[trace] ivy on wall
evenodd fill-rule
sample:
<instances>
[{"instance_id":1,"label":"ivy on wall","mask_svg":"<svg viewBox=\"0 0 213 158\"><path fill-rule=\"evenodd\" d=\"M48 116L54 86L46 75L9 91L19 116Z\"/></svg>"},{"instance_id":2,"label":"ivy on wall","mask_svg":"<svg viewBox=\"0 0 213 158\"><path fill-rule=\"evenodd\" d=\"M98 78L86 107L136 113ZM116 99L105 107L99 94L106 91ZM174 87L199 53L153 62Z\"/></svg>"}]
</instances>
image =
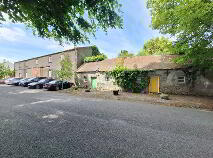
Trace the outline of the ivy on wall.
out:
<instances>
[{"instance_id":1,"label":"ivy on wall","mask_svg":"<svg viewBox=\"0 0 213 158\"><path fill-rule=\"evenodd\" d=\"M113 71L107 73L107 75L112 76L115 80L118 86L119 86L125 90L126 91L131 91L135 93L141 92L143 90L148 87L149 82L148 71L144 70L137 70L139 69L130 70L126 68L121 66L117 66Z\"/></svg>"},{"instance_id":2,"label":"ivy on wall","mask_svg":"<svg viewBox=\"0 0 213 158\"><path fill-rule=\"evenodd\" d=\"M95 56L93 56L84 58L84 62L88 63L91 62L101 61L106 59L107 57L103 54Z\"/></svg>"}]
</instances>

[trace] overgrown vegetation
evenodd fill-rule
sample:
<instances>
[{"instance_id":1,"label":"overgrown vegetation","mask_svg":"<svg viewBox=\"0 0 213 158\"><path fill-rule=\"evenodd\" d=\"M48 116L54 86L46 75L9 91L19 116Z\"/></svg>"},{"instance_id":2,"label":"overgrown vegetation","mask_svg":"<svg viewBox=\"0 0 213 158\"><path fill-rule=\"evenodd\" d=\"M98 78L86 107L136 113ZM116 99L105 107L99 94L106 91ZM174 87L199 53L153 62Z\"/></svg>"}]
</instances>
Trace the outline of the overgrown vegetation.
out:
<instances>
[{"instance_id":1,"label":"overgrown vegetation","mask_svg":"<svg viewBox=\"0 0 213 158\"><path fill-rule=\"evenodd\" d=\"M143 47L140 51L138 55L140 56L153 55L163 55L174 54L173 50L171 49L173 48L172 41L171 42L168 38L162 37L159 37L151 39L146 42L145 42Z\"/></svg>"},{"instance_id":2,"label":"overgrown vegetation","mask_svg":"<svg viewBox=\"0 0 213 158\"><path fill-rule=\"evenodd\" d=\"M91 47L92 49L92 56L96 56L101 54L98 47L95 45Z\"/></svg>"},{"instance_id":3,"label":"overgrown vegetation","mask_svg":"<svg viewBox=\"0 0 213 158\"><path fill-rule=\"evenodd\" d=\"M124 57L133 57L135 55L132 53L130 53L126 50L121 50L121 51L118 55L119 58Z\"/></svg>"},{"instance_id":4,"label":"overgrown vegetation","mask_svg":"<svg viewBox=\"0 0 213 158\"><path fill-rule=\"evenodd\" d=\"M95 36L97 29L103 29L106 33L108 28L122 28L123 21L120 15L121 13L119 0L1 0L0 5L0 23L6 20L6 16L3 15L3 13L7 15L10 20L15 23L23 23L28 27L32 28L33 32L40 37L45 38L52 38L61 43L75 43L73 44L83 43L89 41L89 37L93 35Z\"/></svg>"},{"instance_id":5,"label":"overgrown vegetation","mask_svg":"<svg viewBox=\"0 0 213 158\"><path fill-rule=\"evenodd\" d=\"M5 66L4 63L0 63L0 79L2 79L8 77L13 77L14 75L14 71L10 69L10 68Z\"/></svg>"},{"instance_id":6,"label":"overgrown vegetation","mask_svg":"<svg viewBox=\"0 0 213 158\"><path fill-rule=\"evenodd\" d=\"M88 57L85 57L84 60L84 62L89 63L90 62L94 62L101 61L107 59L107 56L103 54L100 55Z\"/></svg>"},{"instance_id":7,"label":"overgrown vegetation","mask_svg":"<svg viewBox=\"0 0 213 158\"><path fill-rule=\"evenodd\" d=\"M212 63L213 55L213 45L212 41L213 37L213 4L212 0L152 0L148 0L147 5L150 10L152 18L152 28L159 30L163 34L169 34L176 37L177 40L174 44L175 48L174 51L182 55L176 62L183 64L191 65L195 67L204 68L213 68L213 61Z\"/></svg>"},{"instance_id":8,"label":"overgrown vegetation","mask_svg":"<svg viewBox=\"0 0 213 158\"><path fill-rule=\"evenodd\" d=\"M68 81L72 79L73 76L72 63L69 58L70 57L66 56L65 57L60 63L61 68L60 70L56 70L55 72L57 77L58 78L62 80L68 80Z\"/></svg>"},{"instance_id":9,"label":"overgrown vegetation","mask_svg":"<svg viewBox=\"0 0 213 158\"><path fill-rule=\"evenodd\" d=\"M136 93L140 92L148 87L149 82L148 71L144 70L137 70L139 69L130 70L126 68L121 66L117 66L114 70L106 74L114 78L118 86L119 86L125 90L126 91L130 91Z\"/></svg>"}]
</instances>

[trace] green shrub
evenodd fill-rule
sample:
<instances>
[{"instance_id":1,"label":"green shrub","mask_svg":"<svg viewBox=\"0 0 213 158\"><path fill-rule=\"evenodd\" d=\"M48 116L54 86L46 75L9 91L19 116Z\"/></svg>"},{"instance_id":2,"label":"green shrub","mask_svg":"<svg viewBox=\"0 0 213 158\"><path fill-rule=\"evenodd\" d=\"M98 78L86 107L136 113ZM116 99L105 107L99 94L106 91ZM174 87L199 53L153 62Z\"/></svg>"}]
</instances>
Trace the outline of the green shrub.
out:
<instances>
[{"instance_id":1,"label":"green shrub","mask_svg":"<svg viewBox=\"0 0 213 158\"><path fill-rule=\"evenodd\" d=\"M84 62L88 63L91 62L95 62L105 60L107 57L103 54L100 55L88 57L87 56L84 60Z\"/></svg>"},{"instance_id":2,"label":"green shrub","mask_svg":"<svg viewBox=\"0 0 213 158\"><path fill-rule=\"evenodd\" d=\"M137 70L139 69L130 70L124 67L118 66L112 71L107 74L108 75L112 76L115 80L118 86L119 86L125 90L127 91L131 91L135 93L139 93L140 92L146 88L148 87L149 79L148 75L148 71L144 70Z\"/></svg>"}]
</instances>

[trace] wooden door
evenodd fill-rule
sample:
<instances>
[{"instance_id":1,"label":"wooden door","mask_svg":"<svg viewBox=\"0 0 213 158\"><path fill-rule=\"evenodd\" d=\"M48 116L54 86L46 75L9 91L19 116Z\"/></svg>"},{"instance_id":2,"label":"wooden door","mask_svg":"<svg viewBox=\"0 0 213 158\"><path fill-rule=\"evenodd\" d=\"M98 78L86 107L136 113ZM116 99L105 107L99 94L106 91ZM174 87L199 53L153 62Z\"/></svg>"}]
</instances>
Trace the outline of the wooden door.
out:
<instances>
[{"instance_id":1,"label":"wooden door","mask_svg":"<svg viewBox=\"0 0 213 158\"><path fill-rule=\"evenodd\" d=\"M92 77L91 79L92 89L96 89L97 87L97 78L96 77Z\"/></svg>"},{"instance_id":2,"label":"wooden door","mask_svg":"<svg viewBox=\"0 0 213 158\"><path fill-rule=\"evenodd\" d=\"M160 91L160 85L159 87L160 83L160 77L158 76L154 76L150 78L149 88L149 92L152 93L159 93Z\"/></svg>"}]
</instances>

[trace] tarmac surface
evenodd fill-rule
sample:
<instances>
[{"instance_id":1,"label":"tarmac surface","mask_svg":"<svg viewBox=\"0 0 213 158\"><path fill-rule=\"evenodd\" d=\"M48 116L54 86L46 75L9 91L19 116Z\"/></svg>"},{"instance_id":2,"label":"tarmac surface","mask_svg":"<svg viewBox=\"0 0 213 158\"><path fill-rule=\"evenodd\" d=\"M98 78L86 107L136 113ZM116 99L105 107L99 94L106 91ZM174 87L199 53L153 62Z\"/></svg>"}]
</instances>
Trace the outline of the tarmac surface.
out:
<instances>
[{"instance_id":1,"label":"tarmac surface","mask_svg":"<svg viewBox=\"0 0 213 158\"><path fill-rule=\"evenodd\" d=\"M143 157L154 158L158 157L165 158L182 158L186 157L195 158L209 158L213 157L213 112L185 108L169 107L144 103L136 103L125 101L107 100L87 98L72 96L56 92L51 92L43 90L30 90L26 88L0 85L0 157L23 158L55 158L53 157L63 158L145 158Z\"/></svg>"}]
</instances>

